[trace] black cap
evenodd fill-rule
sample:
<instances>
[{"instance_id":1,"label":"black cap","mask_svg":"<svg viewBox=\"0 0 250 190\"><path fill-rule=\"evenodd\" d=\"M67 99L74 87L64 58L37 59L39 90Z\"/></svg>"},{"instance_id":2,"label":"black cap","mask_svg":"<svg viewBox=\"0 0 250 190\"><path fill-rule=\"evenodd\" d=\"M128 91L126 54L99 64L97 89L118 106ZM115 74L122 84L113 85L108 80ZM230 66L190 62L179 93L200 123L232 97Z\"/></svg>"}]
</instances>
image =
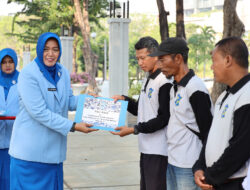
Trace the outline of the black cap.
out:
<instances>
[{"instance_id":1,"label":"black cap","mask_svg":"<svg viewBox=\"0 0 250 190\"><path fill-rule=\"evenodd\" d=\"M179 53L183 55L184 54L188 54L189 49L186 42L183 38L177 37L173 37L175 38L169 38L163 41L162 42L159 46L157 51L150 54L148 55L152 57L167 55L170 54L177 54Z\"/></svg>"}]
</instances>

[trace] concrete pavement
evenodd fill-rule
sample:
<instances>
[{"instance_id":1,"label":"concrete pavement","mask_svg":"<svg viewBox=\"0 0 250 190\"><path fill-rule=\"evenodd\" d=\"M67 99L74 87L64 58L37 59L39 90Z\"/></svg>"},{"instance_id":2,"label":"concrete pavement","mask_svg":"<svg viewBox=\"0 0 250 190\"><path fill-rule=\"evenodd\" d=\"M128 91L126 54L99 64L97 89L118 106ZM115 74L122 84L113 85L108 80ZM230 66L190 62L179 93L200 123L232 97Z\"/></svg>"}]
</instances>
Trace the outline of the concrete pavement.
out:
<instances>
[{"instance_id":1,"label":"concrete pavement","mask_svg":"<svg viewBox=\"0 0 250 190\"><path fill-rule=\"evenodd\" d=\"M106 131L100 131L87 134L83 134L78 132L72 133L68 136L68 144L67 159L64 163L64 190L76 190L81 189L88 190L139 190L139 182L140 178L139 165L139 155L138 149L137 136L131 135L122 138L118 136L115 136ZM132 125L136 122L136 118L128 114L128 123ZM74 114L70 114L70 119L74 119Z\"/></svg>"}]
</instances>

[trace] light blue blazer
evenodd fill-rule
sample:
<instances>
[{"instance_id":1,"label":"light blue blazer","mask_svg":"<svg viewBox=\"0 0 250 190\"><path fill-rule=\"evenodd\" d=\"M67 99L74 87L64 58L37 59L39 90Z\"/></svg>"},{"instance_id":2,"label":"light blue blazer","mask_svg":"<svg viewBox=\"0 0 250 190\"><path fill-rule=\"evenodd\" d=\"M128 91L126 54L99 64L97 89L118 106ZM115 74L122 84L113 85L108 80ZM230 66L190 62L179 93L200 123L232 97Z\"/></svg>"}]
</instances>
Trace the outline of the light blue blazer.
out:
<instances>
[{"instance_id":1,"label":"light blue blazer","mask_svg":"<svg viewBox=\"0 0 250 190\"><path fill-rule=\"evenodd\" d=\"M14 123L11 141L10 144L9 154L13 157L23 160L45 163L62 163L66 158L67 135L74 123L68 119L68 110L74 110L76 109L78 97L73 96L70 84L70 77L67 70L61 64L61 70L57 73L60 78L56 87L45 78L35 61L33 61L25 67L20 73L18 81L18 90L20 97L20 111Z\"/></svg>"},{"instance_id":2,"label":"light blue blazer","mask_svg":"<svg viewBox=\"0 0 250 190\"><path fill-rule=\"evenodd\" d=\"M11 86L6 100L5 99L4 89L3 86L0 86L0 110L2 110L7 111L6 115L9 116L16 116L19 110L19 104L18 95L17 86L16 84ZM12 120L0 120L0 149L10 148L9 147L10 141L13 125L14 121Z\"/></svg>"}]
</instances>

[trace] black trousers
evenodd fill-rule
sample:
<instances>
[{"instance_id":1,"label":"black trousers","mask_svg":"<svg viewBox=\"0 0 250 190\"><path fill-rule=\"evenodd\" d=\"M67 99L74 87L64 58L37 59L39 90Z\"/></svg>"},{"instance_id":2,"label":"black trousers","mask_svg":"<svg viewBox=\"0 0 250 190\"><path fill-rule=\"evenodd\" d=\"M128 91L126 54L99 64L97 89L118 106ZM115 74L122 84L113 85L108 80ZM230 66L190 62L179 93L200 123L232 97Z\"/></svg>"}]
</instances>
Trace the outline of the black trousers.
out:
<instances>
[{"instance_id":1,"label":"black trousers","mask_svg":"<svg viewBox=\"0 0 250 190\"><path fill-rule=\"evenodd\" d=\"M145 154L141 153L140 160L140 169L141 177L140 186L140 190L165 190L167 189L166 184L166 174L168 161L168 157L166 156L149 154Z\"/></svg>"},{"instance_id":2,"label":"black trousers","mask_svg":"<svg viewBox=\"0 0 250 190\"><path fill-rule=\"evenodd\" d=\"M242 181L243 183L244 178L238 178L236 179L227 181L226 183L220 185L215 187L215 190L244 190L242 186Z\"/></svg>"}]
</instances>

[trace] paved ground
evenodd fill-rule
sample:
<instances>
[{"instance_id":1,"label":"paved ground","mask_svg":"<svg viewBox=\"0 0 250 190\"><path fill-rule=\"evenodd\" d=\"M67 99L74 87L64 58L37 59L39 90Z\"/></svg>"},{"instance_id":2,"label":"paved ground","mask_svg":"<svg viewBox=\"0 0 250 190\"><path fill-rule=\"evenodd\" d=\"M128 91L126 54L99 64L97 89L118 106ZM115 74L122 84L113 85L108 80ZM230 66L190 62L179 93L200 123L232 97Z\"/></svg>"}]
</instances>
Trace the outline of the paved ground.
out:
<instances>
[{"instance_id":1,"label":"paved ground","mask_svg":"<svg viewBox=\"0 0 250 190\"><path fill-rule=\"evenodd\" d=\"M78 132L70 134L68 138L68 146L67 159L64 165L64 189L67 190L87 189L92 190L139 190L139 155L138 150L137 137L133 135L121 138L121 137L113 135L105 131L99 131L95 133L85 134L78 133ZM136 122L135 117L128 115L128 123L133 124ZM74 114L70 113L70 118L73 120Z\"/></svg>"}]
</instances>

